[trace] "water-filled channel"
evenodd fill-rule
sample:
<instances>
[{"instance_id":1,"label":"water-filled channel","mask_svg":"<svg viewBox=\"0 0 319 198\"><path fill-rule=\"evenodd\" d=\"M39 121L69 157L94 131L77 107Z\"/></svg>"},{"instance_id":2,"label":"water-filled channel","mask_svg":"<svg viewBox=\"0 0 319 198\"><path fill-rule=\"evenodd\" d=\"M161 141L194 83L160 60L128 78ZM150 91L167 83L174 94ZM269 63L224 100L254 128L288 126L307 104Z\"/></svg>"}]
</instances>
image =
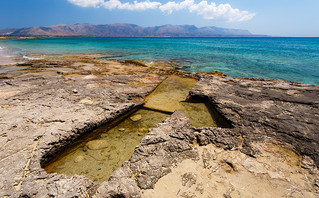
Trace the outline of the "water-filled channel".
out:
<instances>
[{"instance_id":1,"label":"water-filled channel","mask_svg":"<svg viewBox=\"0 0 319 198\"><path fill-rule=\"evenodd\" d=\"M71 149L65 151L56 156L56 159L44 167L48 173L58 173L72 176L76 174L85 176L95 182L100 183L107 180L112 173L121 166L124 161L128 160L133 153L135 148L152 127L161 122L177 109L182 109L190 119L191 123L194 127L215 127L217 126L212 112L205 103L186 101L189 91L197 82L195 79L185 78L174 76L170 76L159 85L145 100L145 105L141 108L116 125L111 128L107 126L100 127L98 135L95 139L91 138L76 145Z\"/></svg>"}]
</instances>

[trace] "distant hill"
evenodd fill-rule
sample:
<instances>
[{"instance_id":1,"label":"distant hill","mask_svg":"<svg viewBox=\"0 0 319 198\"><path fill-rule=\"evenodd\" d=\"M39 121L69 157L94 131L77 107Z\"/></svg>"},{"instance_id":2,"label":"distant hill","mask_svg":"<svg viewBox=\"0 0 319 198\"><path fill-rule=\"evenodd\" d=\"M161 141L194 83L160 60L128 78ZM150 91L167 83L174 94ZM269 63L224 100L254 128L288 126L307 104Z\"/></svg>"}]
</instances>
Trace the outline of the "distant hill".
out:
<instances>
[{"instance_id":1,"label":"distant hill","mask_svg":"<svg viewBox=\"0 0 319 198\"><path fill-rule=\"evenodd\" d=\"M120 23L114 24L100 25L84 24L80 24L70 25L62 24L43 27L44 26L16 29L10 29L0 30L0 35L19 36L75 36L98 37L252 37L255 36L246 30L220 28L212 26L208 27L203 27L199 28L193 25L168 25L149 27L143 27L136 25L132 24Z\"/></svg>"},{"instance_id":2,"label":"distant hill","mask_svg":"<svg viewBox=\"0 0 319 198\"><path fill-rule=\"evenodd\" d=\"M19 29L16 28L6 28L8 29L4 29L0 30L0 35L10 35L17 30Z\"/></svg>"}]
</instances>

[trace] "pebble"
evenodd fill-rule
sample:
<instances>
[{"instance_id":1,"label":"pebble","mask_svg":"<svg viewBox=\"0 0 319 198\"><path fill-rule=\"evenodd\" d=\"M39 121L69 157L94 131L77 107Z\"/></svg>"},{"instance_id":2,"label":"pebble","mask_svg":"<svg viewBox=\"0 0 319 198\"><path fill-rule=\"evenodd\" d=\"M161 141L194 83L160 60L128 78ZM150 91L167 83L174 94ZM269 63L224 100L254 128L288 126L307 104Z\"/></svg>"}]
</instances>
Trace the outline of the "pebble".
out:
<instances>
[{"instance_id":1,"label":"pebble","mask_svg":"<svg viewBox=\"0 0 319 198\"><path fill-rule=\"evenodd\" d=\"M77 89L75 89L74 88L73 93L77 94L75 93L78 93Z\"/></svg>"},{"instance_id":2,"label":"pebble","mask_svg":"<svg viewBox=\"0 0 319 198\"><path fill-rule=\"evenodd\" d=\"M107 148L108 146L108 142L105 140L93 140L89 142L85 145L90 149L93 150L97 150Z\"/></svg>"},{"instance_id":3,"label":"pebble","mask_svg":"<svg viewBox=\"0 0 319 198\"><path fill-rule=\"evenodd\" d=\"M120 128L117 130L121 132L125 131L125 128Z\"/></svg>"},{"instance_id":4,"label":"pebble","mask_svg":"<svg viewBox=\"0 0 319 198\"><path fill-rule=\"evenodd\" d=\"M74 161L76 163L77 163L83 160L85 158L81 155L79 156L77 156Z\"/></svg>"},{"instance_id":5,"label":"pebble","mask_svg":"<svg viewBox=\"0 0 319 198\"><path fill-rule=\"evenodd\" d=\"M138 131L142 133L145 133L149 131L145 128L139 128Z\"/></svg>"},{"instance_id":6,"label":"pebble","mask_svg":"<svg viewBox=\"0 0 319 198\"><path fill-rule=\"evenodd\" d=\"M142 116L140 114L136 114L136 115L130 117L131 120L135 122L141 120Z\"/></svg>"}]
</instances>

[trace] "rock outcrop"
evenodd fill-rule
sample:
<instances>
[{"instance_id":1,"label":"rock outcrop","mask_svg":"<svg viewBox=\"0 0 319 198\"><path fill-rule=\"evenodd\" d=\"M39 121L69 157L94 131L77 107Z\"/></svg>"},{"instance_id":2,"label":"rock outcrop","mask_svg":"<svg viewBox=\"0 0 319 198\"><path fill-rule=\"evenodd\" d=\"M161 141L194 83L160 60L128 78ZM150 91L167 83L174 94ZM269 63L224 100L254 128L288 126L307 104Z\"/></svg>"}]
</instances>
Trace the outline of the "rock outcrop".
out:
<instances>
[{"instance_id":1,"label":"rock outcrop","mask_svg":"<svg viewBox=\"0 0 319 198\"><path fill-rule=\"evenodd\" d=\"M263 141L268 138L273 138L280 142L287 143L293 146L296 151L301 155L306 155L312 158L318 167L319 163L319 153L318 155L319 144L319 86L309 85L278 80L248 79L223 78L219 77L211 77L204 75L202 79L194 87L190 92L190 98L205 98L210 101L226 120L233 126L233 130L239 132L244 140L244 147L241 151L253 156L258 154L258 151L249 146L250 142Z\"/></svg>"},{"instance_id":2,"label":"rock outcrop","mask_svg":"<svg viewBox=\"0 0 319 198\"><path fill-rule=\"evenodd\" d=\"M192 127L189 120L182 110L177 110L170 117L154 127L142 140L140 144L136 148L134 153L130 159L110 177L109 181L103 183L97 191L96 197L111 197L115 195L126 197L140 197L139 189L152 189L158 180L171 172L171 168L186 159L199 160L199 151L193 146L197 141L201 145L205 145L213 143L225 149L231 149L238 148L241 144L242 141L237 136L227 129L215 128L204 128L196 129ZM126 183L130 183L131 190L124 186L125 182Z\"/></svg>"},{"instance_id":3,"label":"rock outcrop","mask_svg":"<svg viewBox=\"0 0 319 198\"><path fill-rule=\"evenodd\" d=\"M132 64L124 64L117 61L103 60L90 57L54 57L47 60L36 60L19 65L23 70L10 71L0 74L0 197L156 197L156 192L163 192L180 197L213 196L219 197L264 196L263 192L278 196L299 197L297 196L315 197L319 196L318 151L318 105L319 87L277 80L239 79L212 76L207 74L189 74L172 70L168 68L158 68ZM170 73L196 77L201 80L190 90L189 98L208 100L216 109L222 118L226 120L230 128L196 128L191 125L188 119L182 111L176 111L168 118L154 127L142 140L129 160L123 163L122 167L115 171L108 181L97 184L82 176L75 175L71 177L59 174L48 174L40 165L75 141L84 137L94 129L117 118L135 108L143 104L142 98L149 94ZM258 192L254 192L251 183L258 181ZM99 145L88 145L93 149L98 149ZM170 180L174 185L164 186Z\"/></svg>"}]
</instances>

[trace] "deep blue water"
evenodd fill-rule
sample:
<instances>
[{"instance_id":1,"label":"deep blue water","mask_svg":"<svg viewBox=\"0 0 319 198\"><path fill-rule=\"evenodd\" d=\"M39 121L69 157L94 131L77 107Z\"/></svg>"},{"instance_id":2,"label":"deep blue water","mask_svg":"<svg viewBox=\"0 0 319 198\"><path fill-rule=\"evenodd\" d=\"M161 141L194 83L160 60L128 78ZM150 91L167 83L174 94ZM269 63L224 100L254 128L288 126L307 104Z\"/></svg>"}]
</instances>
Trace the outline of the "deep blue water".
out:
<instances>
[{"instance_id":1,"label":"deep blue water","mask_svg":"<svg viewBox=\"0 0 319 198\"><path fill-rule=\"evenodd\" d=\"M28 54L59 54L100 53L101 57L112 55L117 59L127 59L153 61L172 61L177 62L182 65L184 70L191 72L195 72L200 71L209 72L217 70L233 77L244 77L273 78L305 83L319 85L319 38L42 38L33 40L6 40L0 41L0 46L6 46L14 49L12 53L23 55Z\"/></svg>"}]
</instances>

